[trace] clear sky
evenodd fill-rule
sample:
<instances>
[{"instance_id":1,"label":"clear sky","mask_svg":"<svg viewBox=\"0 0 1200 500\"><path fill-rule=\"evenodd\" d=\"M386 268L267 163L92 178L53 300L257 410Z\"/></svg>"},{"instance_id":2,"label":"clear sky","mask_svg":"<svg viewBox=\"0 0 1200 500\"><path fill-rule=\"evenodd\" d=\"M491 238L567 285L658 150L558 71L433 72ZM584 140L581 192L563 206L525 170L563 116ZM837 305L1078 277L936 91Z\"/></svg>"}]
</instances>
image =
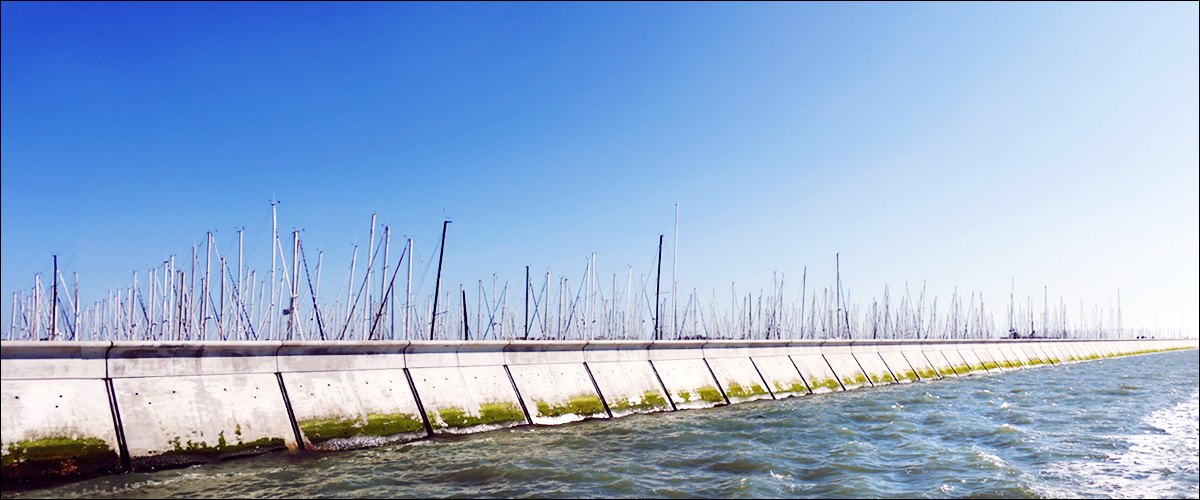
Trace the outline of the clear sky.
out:
<instances>
[{"instance_id":1,"label":"clear sky","mask_svg":"<svg viewBox=\"0 0 1200 500\"><path fill-rule=\"evenodd\" d=\"M173 255L184 257L213 230L223 255L236 248L236 229L245 227L248 258L269 259L270 199L280 199L280 230L301 229L308 252L325 251L324 293L335 293L356 244L366 245L372 212L399 237L415 236L421 266L428 264L445 217L450 217L444 286L473 290L478 279L522 282L525 267L578 281L594 251L601 276L649 273L659 234L665 234L669 270L675 203L679 204L679 288L728 301L731 281L741 293L771 288L774 272L784 273L793 294L807 265L809 287L832 285L836 253L853 303L926 282L931 295L980 292L999 320L1014 279L1016 295L1079 307L1114 307L1119 288L1125 326L1197 328L1200 297L1200 10L1195 2L1104 4L726 4L2 3L1 147L3 324L8 325L12 293L32 286L34 272L48 277L56 253L65 272L79 272L83 299L96 299Z\"/></svg>"}]
</instances>

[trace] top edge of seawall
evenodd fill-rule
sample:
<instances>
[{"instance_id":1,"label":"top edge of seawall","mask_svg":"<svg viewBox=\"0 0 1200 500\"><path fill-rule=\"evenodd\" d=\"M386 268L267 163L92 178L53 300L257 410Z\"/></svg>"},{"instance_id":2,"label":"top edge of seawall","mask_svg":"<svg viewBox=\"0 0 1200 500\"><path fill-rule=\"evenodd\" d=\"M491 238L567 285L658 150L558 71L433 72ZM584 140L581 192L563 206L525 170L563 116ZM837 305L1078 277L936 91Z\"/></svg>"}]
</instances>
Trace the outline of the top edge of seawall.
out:
<instances>
[{"instance_id":1,"label":"top edge of seawall","mask_svg":"<svg viewBox=\"0 0 1200 500\"><path fill-rule=\"evenodd\" d=\"M470 349L520 348L525 347L543 348L551 346L558 349L621 347L640 347L651 348L674 347L692 348L707 347L764 347L842 345L900 345L1071 342L1161 342L1196 341L1196 339L1054 339L1050 338L1024 339L995 338L991 339L787 339L783 340L751 339L667 340L521 340L353 340L251 341L201 340L179 341L140 341L0 340L5 355L32 348L42 351L62 350L64 354L108 348L242 348L261 349L271 347L324 347L390 349L410 347L418 348L443 348L454 347Z\"/></svg>"}]
</instances>

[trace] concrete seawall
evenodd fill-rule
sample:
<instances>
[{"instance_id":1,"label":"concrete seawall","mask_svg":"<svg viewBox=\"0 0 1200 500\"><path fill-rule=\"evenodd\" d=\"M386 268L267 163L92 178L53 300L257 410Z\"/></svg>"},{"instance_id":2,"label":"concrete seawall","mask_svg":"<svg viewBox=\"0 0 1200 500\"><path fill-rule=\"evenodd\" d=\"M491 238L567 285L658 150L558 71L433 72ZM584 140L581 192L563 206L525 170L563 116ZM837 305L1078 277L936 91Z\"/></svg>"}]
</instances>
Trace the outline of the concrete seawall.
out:
<instances>
[{"instance_id":1,"label":"concrete seawall","mask_svg":"<svg viewBox=\"0 0 1200 500\"><path fill-rule=\"evenodd\" d=\"M1200 346L1196 340L893 340L721 341L265 342L4 342L1 346L0 429L3 439L2 477L30 479L93 475L185 465L280 449L323 450L370 447L444 434L472 433L519 425L553 425L579 420L712 407L762 399L778 399L900 383L910 383Z\"/></svg>"}]
</instances>

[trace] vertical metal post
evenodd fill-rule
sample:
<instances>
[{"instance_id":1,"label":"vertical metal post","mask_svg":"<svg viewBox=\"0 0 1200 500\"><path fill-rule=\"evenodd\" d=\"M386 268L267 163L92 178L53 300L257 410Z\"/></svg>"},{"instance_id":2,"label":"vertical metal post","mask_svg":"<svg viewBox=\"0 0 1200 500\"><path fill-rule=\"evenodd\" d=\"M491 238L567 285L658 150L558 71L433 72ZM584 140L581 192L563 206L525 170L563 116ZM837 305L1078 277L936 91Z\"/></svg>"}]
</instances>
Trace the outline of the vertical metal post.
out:
<instances>
[{"instance_id":1,"label":"vertical metal post","mask_svg":"<svg viewBox=\"0 0 1200 500\"><path fill-rule=\"evenodd\" d=\"M444 248L446 232L450 220L446 220L444 221L439 258L439 263L436 282L435 283L435 290L432 314L431 315L431 327L429 340L433 340L434 331L436 323L437 306L440 290L440 282L444 253Z\"/></svg>"},{"instance_id":2,"label":"vertical metal post","mask_svg":"<svg viewBox=\"0 0 1200 500\"><path fill-rule=\"evenodd\" d=\"M661 273L661 263L662 251L663 235L660 235L660 239L658 253L658 257L656 285L654 329L654 340L661 340L659 328L660 305Z\"/></svg>"},{"instance_id":3,"label":"vertical metal post","mask_svg":"<svg viewBox=\"0 0 1200 500\"><path fill-rule=\"evenodd\" d=\"M54 340L56 335L56 317L57 295L57 277L58 273L57 256L53 255L53 262L52 289L52 293L50 321L50 329L48 335L48 340Z\"/></svg>"},{"instance_id":4,"label":"vertical metal post","mask_svg":"<svg viewBox=\"0 0 1200 500\"><path fill-rule=\"evenodd\" d=\"M462 298L462 314L463 336L463 340L470 340L469 331L469 326L468 319L466 301L465 290L460 284L460 290Z\"/></svg>"},{"instance_id":5,"label":"vertical metal post","mask_svg":"<svg viewBox=\"0 0 1200 500\"><path fill-rule=\"evenodd\" d=\"M529 334L529 305L530 283L529 267L527 264L526 269L525 292L525 301L524 314L525 318L524 327L524 340L528 340Z\"/></svg>"}]
</instances>

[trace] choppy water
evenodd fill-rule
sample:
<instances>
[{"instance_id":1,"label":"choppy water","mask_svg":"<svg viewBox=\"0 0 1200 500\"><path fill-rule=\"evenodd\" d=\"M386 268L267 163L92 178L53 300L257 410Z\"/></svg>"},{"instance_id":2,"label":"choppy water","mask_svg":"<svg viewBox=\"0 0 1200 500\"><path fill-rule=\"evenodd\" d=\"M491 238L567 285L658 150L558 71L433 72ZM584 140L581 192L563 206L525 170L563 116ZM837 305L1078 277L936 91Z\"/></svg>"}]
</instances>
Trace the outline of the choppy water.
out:
<instances>
[{"instance_id":1,"label":"choppy water","mask_svg":"<svg viewBox=\"0 0 1200 500\"><path fill-rule=\"evenodd\" d=\"M175 470L106 477L30 491L5 491L4 497L49 498L94 497L685 497L965 497L1198 497L1199 363L1198 351L1190 350L775 401L763 401L715 409L640 416L551 427L530 427L364 450L333 453L278 453Z\"/></svg>"}]
</instances>

